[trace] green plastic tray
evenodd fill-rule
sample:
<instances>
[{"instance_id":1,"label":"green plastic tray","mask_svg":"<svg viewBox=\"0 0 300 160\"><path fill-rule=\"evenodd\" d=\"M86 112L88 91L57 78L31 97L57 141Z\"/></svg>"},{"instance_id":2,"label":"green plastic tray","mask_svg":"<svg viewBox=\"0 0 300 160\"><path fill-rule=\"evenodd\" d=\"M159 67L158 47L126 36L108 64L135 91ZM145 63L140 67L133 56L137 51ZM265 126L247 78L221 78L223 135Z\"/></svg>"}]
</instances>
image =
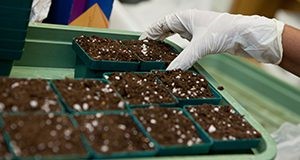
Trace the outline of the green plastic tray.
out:
<instances>
[{"instance_id":1,"label":"green plastic tray","mask_svg":"<svg viewBox=\"0 0 300 160\"><path fill-rule=\"evenodd\" d=\"M0 138L2 138L4 145L5 148L7 152L7 155L5 152L4 155L0 155L2 156L1 159L6 159L4 160L8 159L11 159L12 157L12 155L9 151L9 146L8 148L9 144L8 146L9 142L7 142L5 136L5 132L3 131L1 131L0 134L1 137Z\"/></svg>"},{"instance_id":2,"label":"green plastic tray","mask_svg":"<svg viewBox=\"0 0 300 160\"><path fill-rule=\"evenodd\" d=\"M0 6L10 7L21 8L25 8L23 9L30 8L31 8L32 0L1 0L0 2Z\"/></svg>"},{"instance_id":3,"label":"green plastic tray","mask_svg":"<svg viewBox=\"0 0 300 160\"><path fill-rule=\"evenodd\" d=\"M122 158L143 157L147 157L154 156L156 155L158 150L157 146L155 146L153 150L147 151L139 151L127 152L123 152L108 154L107 155L105 154L98 153L90 144L88 140L84 134L82 134L82 141L84 144L85 148L87 148L89 153L93 159L103 159ZM144 131L144 130L137 125L133 115L132 115L127 111L123 111L125 112L101 112L101 114L106 115L121 115L125 113L130 115L129 116L132 118L133 122L134 123L136 124L138 129L144 134L144 136L148 138L153 142L153 141ZM77 126L79 125L74 116L73 117L73 123L75 127L79 127ZM88 115L92 113L90 113L82 113L78 115ZM95 114L94 112L93 114Z\"/></svg>"},{"instance_id":4,"label":"green plastic tray","mask_svg":"<svg viewBox=\"0 0 300 160\"><path fill-rule=\"evenodd\" d=\"M10 73L12 68L13 62L13 60L6 60L0 59L0 76L8 76Z\"/></svg>"},{"instance_id":5,"label":"green plastic tray","mask_svg":"<svg viewBox=\"0 0 300 160\"><path fill-rule=\"evenodd\" d=\"M198 128L196 128L198 135L202 140L203 143L197 144L195 144L191 146L179 145L166 146L159 144L153 137L152 138L150 133L146 131L145 127L143 125L133 113L134 117L134 119L140 128L149 136L158 147L159 148L158 153L158 155L163 156L168 156L173 155L171 156L178 155L189 155L204 154L208 153L212 144L212 140L206 135L202 129ZM183 111L184 116L191 120L183 109L179 108L173 108L175 109ZM132 110L134 110L135 109L131 109L130 111L132 114Z\"/></svg>"},{"instance_id":6,"label":"green plastic tray","mask_svg":"<svg viewBox=\"0 0 300 160\"><path fill-rule=\"evenodd\" d=\"M211 139L213 143L212 142L211 152L216 152L216 153L220 152L224 152L223 153L227 151L239 153L244 151L249 150L252 148L256 148L259 144L261 142L261 138L246 139L230 140L217 140L211 137L201 126L193 117L187 110L187 108L192 107L194 107L190 105L188 106L184 106L185 113L186 113L188 117L192 120L196 127L204 131L207 136ZM238 113L236 112L236 114L240 114ZM200 107L202 106L197 105ZM222 107L221 105L220 107Z\"/></svg>"},{"instance_id":7,"label":"green plastic tray","mask_svg":"<svg viewBox=\"0 0 300 160\"><path fill-rule=\"evenodd\" d=\"M108 71L96 70L91 69L83 62L79 56L76 56L76 57L75 73L74 74L75 78L103 78L103 74L106 72L110 72Z\"/></svg>"},{"instance_id":8,"label":"green plastic tray","mask_svg":"<svg viewBox=\"0 0 300 160\"><path fill-rule=\"evenodd\" d=\"M142 71L150 71L154 69L165 69L166 67L165 62L159 61L145 61L141 59L139 67L139 69L137 70Z\"/></svg>"},{"instance_id":9,"label":"green plastic tray","mask_svg":"<svg viewBox=\"0 0 300 160\"><path fill-rule=\"evenodd\" d=\"M91 28L70 26L45 24L36 23L32 23L29 25L25 48L21 61L15 62L16 69L14 73L17 76L29 77L35 74L49 78L58 76L54 74L47 76L46 75L50 69L55 70L61 69L64 72L72 72L72 70L75 66L75 59L76 57L72 49L72 39L83 34L88 35L99 35L103 37L115 39L138 39L140 33L134 32L123 31ZM224 91L219 91L223 98L220 103L220 104L229 102L239 113L245 115L246 120L262 134L262 140L257 148L252 149L253 153L227 153L215 155L183 156L173 156L172 159L221 159L230 160L253 159L273 159L276 154L276 145L267 131L235 100L227 91L226 87ZM195 64L194 66L198 73L203 74L215 89L220 85L198 64ZM172 157L147 157L147 159L163 159L170 158ZM24 67L27 70L22 70L22 74L17 73L17 69ZM172 43L169 43L176 49L180 50L181 48ZM289 99L288 104L295 102L293 99ZM37 69L40 73L34 73ZM239 73L244 75L243 72Z\"/></svg>"}]
</instances>

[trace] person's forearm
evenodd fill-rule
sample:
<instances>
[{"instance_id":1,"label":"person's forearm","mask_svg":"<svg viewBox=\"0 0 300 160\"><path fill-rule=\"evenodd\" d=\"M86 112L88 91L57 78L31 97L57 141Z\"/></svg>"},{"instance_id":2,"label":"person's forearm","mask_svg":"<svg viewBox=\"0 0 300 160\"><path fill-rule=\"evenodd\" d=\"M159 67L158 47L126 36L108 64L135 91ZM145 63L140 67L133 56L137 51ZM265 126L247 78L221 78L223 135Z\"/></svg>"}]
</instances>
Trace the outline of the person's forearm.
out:
<instances>
[{"instance_id":1,"label":"person's forearm","mask_svg":"<svg viewBox=\"0 0 300 160\"><path fill-rule=\"evenodd\" d=\"M283 49L283 57L281 62L279 65L283 68L300 77L300 30L287 25L285 25L282 37Z\"/></svg>"}]
</instances>

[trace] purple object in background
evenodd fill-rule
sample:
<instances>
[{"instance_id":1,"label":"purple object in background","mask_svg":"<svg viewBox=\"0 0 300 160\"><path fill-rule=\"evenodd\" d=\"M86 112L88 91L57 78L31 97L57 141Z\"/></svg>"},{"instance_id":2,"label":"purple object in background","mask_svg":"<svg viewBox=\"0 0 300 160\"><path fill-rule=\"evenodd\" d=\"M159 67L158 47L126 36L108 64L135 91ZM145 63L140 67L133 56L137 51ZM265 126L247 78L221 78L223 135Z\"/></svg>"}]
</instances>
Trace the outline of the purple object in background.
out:
<instances>
[{"instance_id":1,"label":"purple object in background","mask_svg":"<svg viewBox=\"0 0 300 160\"><path fill-rule=\"evenodd\" d=\"M71 14L69 18L69 23L71 22L78 17L84 12L86 8L85 8L87 0L73 0L73 5L71 10Z\"/></svg>"}]
</instances>

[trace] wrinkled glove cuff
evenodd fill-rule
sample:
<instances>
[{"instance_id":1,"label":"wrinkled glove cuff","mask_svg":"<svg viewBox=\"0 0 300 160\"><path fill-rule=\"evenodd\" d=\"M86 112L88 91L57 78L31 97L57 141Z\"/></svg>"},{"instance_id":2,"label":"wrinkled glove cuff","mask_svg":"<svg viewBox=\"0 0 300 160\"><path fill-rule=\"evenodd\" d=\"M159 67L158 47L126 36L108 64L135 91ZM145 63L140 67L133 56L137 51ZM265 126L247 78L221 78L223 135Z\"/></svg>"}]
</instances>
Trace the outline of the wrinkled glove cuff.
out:
<instances>
[{"instance_id":1,"label":"wrinkled glove cuff","mask_svg":"<svg viewBox=\"0 0 300 160\"><path fill-rule=\"evenodd\" d=\"M280 59L275 63L273 64L277 64L277 65L281 63L283 55L283 51L282 36L284 28L284 25L286 25L282 22L275 19L272 19L276 24L277 36L278 34L277 39L278 46L279 54Z\"/></svg>"}]
</instances>

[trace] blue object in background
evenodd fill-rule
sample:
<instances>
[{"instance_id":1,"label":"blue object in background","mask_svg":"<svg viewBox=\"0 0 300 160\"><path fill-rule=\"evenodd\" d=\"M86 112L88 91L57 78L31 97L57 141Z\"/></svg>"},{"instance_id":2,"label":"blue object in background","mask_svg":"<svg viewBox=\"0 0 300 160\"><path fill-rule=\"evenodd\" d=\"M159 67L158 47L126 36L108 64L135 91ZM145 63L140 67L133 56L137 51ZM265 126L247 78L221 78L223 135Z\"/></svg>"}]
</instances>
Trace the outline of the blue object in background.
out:
<instances>
[{"instance_id":1,"label":"blue object in background","mask_svg":"<svg viewBox=\"0 0 300 160\"><path fill-rule=\"evenodd\" d=\"M73 6L73 0L52 0L52 2L48 16L43 22L48 23L58 24L62 24L67 25L69 21L69 18L71 14L72 4Z\"/></svg>"},{"instance_id":2,"label":"blue object in background","mask_svg":"<svg viewBox=\"0 0 300 160\"><path fill-rule=\"evenodd\" d=\"M109 20L111 14L113 3L114 0L87 0L86 7L86 9L90 8L92 6L96 3L98 3L98 4L104 13L107 19Z\"/></svg>"},{"instance_id":3,"label":"blue object in background","mask_svg":"<svg viewBox=\"0 0 300 160\"><path fill-rule=\"evenodd\" d=\"M43 22L47 23L58 24L62 24L66 25L70 23L69 22L73 20L80 15L77 14L77 12L75 18L73 14L73 18L72 16L72 8L75 7L74 9L75 9L81 6L73 6L76 0L52 0L52 2L48 16ZM84 5L85 4L84 9L82 12L86 11L88 9L96 3L98 4L108 20L109 20L111 13L113 5L114 0L84 0L87 2L83 3L80 4Z\"/></svg>"}]
</instances>

